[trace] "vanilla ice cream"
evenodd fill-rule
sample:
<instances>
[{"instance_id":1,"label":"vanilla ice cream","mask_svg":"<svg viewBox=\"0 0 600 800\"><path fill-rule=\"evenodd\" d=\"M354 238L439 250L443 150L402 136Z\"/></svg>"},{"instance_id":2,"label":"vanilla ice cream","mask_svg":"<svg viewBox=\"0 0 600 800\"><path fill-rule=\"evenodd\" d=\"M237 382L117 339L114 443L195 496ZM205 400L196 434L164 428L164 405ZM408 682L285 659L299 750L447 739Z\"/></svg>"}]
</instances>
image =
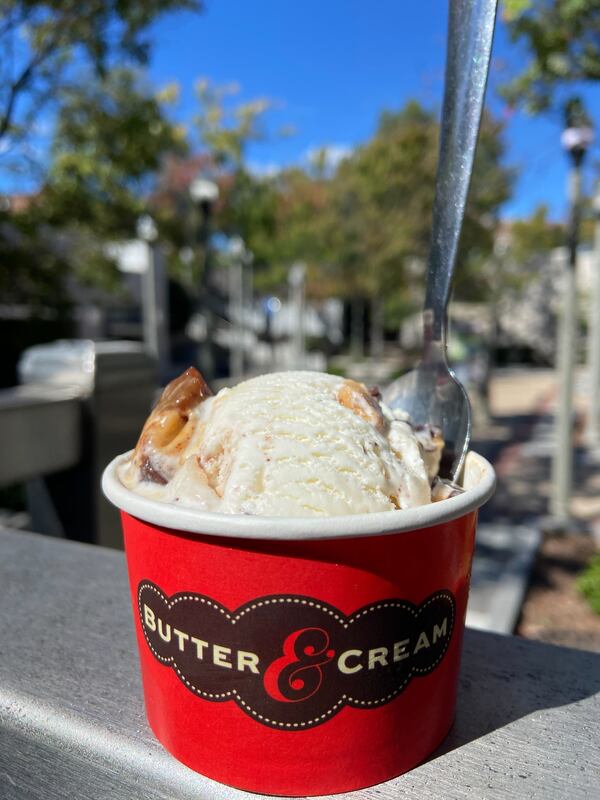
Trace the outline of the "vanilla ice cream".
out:
<instances>
[{"instance_id":1,"label":"vanilla ice cream","mask_svg":"<svg viewBox=\"0 0 600 800\"><path fill-rule=\"evenodd\" d=\"M145 426L134 453L119 466L118 475L123 485L145 497L192 508L235 514L278 516L326 516L405 509L432 502L432 484L438 471L442 442L428 430L414 431L403 412L392 412L364 385L336 376L313 372L288 372L263 375L212 395L199 373L192 367L167 387Z\"/></svg>"}]
</instances>

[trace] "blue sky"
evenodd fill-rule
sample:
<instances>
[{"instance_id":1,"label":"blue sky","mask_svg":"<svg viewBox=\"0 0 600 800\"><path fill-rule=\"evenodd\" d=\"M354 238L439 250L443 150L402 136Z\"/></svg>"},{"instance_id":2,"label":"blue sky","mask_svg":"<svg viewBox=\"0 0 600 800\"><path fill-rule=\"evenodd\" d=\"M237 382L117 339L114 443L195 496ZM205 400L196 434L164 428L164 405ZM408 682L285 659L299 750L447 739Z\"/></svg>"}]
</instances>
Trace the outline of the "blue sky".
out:
<instances>
[{"instance_id":1,"label":"blue sky","mask_svg":"<svg viewBox=\"0 0 600 800\"><path fill-rule=\"evenodd\" d=\"M382 108L396 109L413 97L439 110L443 89L447 4L445 0L319 0L207 0L204 15L178 14L160 19L153 31L155 47L150 73L152 80L160 84L176 79L183 88L178 115L189 117L195 110L193 83L201 75L220 83L236 81L242 85L241 99L267 95L280 105L271 115L272 128L291 123L297 135L286 139L276 138L252 146L249 156L257 166L282 165L302 161L309 149L322 145L350 147L371 136ZM509 218L529 213L539 202L546 202L557 219L564 215L564 188L567 164L559 143L561 124L560 118L532 118L516 112L506 123L507 161L522 170L513 198L502 212ZM494 89L508 73L517 69L524 56L509 40L501 22L496 32L488 105L497 116L508 113ZM583 91L596 125L600 128L600 88L596 86ZM594 156L588 159L588 182L591 176L591 164L600 149L596 143Z\"/></svg>"}]
</instances>

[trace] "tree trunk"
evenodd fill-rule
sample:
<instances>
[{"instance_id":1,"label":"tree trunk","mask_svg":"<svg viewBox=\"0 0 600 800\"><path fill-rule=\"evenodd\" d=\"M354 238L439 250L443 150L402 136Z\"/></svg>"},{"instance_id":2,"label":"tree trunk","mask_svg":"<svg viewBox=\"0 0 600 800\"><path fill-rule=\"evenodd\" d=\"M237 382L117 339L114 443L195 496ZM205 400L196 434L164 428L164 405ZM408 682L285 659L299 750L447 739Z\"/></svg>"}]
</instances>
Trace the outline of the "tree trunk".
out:
<instances>
[{"instance_id":1,"label":"tree trunk","mask_svg":"<svg viewBox=\"0 0 600 800\"><path fill-rule=\"evenodd\" d=\"M364 356L364 303L363 298L359 296L355 296L352 300L351 307L351 353L354 360L361 360Z\"/></svg>"},{"instance_id":2,"label":"tree trunk","mask_svg":"<svg viewBox=\"0 0 600 800\"><path fill-rule=\"evenodd\" d=\"M384 351L384 337L383 314L383 303L381 297L376 296L371 299L370 341L370 354L373 359L381 359Z\"/></svg>"}]
</instances>

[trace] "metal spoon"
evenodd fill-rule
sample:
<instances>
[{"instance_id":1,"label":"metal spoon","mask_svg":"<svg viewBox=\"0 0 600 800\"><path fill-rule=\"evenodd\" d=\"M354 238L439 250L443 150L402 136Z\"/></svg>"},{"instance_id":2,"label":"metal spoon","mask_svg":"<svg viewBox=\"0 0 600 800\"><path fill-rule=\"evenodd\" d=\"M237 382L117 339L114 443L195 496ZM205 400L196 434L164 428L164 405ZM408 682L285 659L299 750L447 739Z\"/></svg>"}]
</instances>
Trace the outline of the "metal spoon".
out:
<instances>
[{"instance_id":1,"label":"metal spoon","mask_svg":"<svg viewBox=\"0 0 600 800\"><path fill-rule=\"evenodd\" d=\"M433 425L441 429L445 444L439 476L458 482L470 441L471 427L470 404L465 390L446 362L447 306L472 170L484 99L494 28L497 0L450 0L448 40L439 160L436 182L424 309L424 340L422 358L416 369L393 382L384 393L383 398L392 408L400 408L409 413L415 426Z\"/></svg>"}]
</instances>

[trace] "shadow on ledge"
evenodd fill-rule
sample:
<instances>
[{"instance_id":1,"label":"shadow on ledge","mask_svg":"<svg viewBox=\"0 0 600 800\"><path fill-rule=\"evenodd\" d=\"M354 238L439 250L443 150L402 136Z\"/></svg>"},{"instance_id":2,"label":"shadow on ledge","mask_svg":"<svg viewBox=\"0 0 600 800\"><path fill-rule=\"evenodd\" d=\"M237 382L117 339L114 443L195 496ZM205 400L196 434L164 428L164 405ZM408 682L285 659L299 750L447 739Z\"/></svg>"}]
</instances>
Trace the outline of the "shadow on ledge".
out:
<instances>
[{"instance_id":1,"label":"shadow on ledge","mask_svg":"<svg viewBox=\"0 0 600 800\"><path fill-rule=\"evenodd\" d=\"M536 642L513 636L507 636L466 629L455 723L447 738L429 760L439 757L533 713L572 704L592 696L600 691L600 654Z\"/></svg>"}]
</instances>

